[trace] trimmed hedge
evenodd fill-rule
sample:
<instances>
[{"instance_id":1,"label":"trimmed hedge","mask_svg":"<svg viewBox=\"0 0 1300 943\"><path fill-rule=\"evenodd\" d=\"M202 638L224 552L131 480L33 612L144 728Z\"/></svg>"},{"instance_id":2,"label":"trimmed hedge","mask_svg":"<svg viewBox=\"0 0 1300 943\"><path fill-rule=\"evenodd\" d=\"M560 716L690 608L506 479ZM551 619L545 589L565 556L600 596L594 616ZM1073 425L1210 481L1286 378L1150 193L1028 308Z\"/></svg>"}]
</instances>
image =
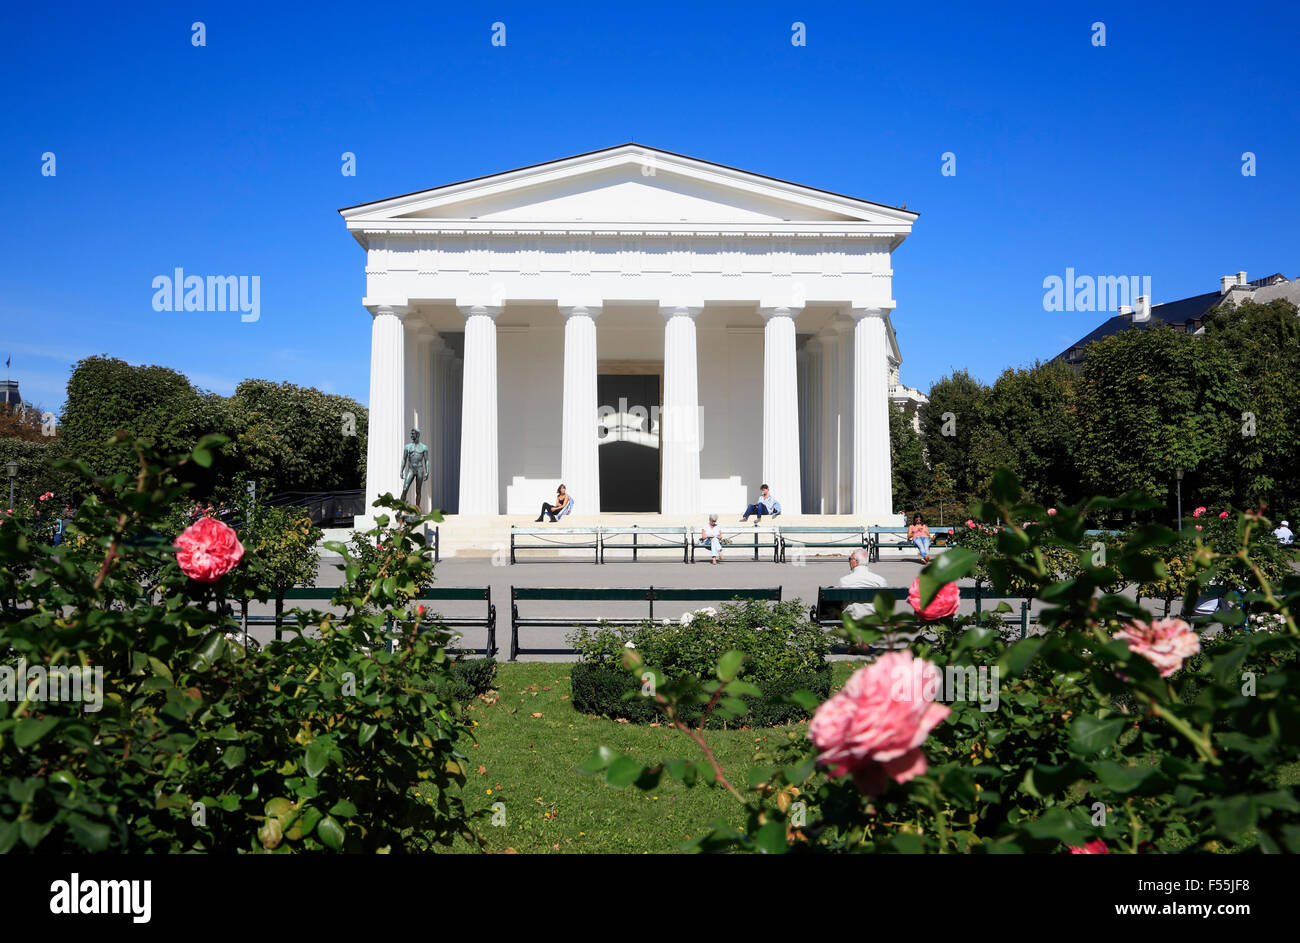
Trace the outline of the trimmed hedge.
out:
<instances>
[{"instance_id":1,"label":"trimmed hedge","mask_svg":"<svg viewBox=\"0 0 1300 943\"><path fill-rule=\"evenodd\" d=\"M830 693L831 673L825 659L831 645L825 632L808 620L806 607L796 599L770 606L758 601L739 601L722 605L720 611L707 606L676 621L645 622L633 627L604 626L595 630L580 630L569 637L583 660L571 672L574 708L582 712L643 723L663 716L653 700L642 696L640 680L622 666L625 649L634 647L646 664L655 667L669 679L712 676L712 668L726 651L735 649L746 654L740 677L762 689L762 697L746 698L750 712L730 725L771 726L808 717L805 711L785 698L797 690L810 690L824 700ZM722 726L722 720L710 718L710 726ZM698 722L699 711L686 720Z\"/></svg>"},{"instance_id":2,"label":"trimmed hedge","mask_svg":"<svg viewBox=\"0 0 1300 943\"><path fill-rule=\"evenodd\" d=\"M578 663L571 670L572 704L582 713L625 719L635 723L648 723L663 717L655 700L641 696L641 683L626 670L605 665ZM775 726L805 719L809 716L807 712L784 698L798 690L810 690L822 701L830 697L832 673L829 663L821 671L771 680L760 685L764 693L761 698L746 698L751 710L738 724L744 726ZM711 717L707 727L737 726L735 722L729 724L716 717ZM685 715L689 723L698 723L699 710Z\"/></svg>"}]
</instances>

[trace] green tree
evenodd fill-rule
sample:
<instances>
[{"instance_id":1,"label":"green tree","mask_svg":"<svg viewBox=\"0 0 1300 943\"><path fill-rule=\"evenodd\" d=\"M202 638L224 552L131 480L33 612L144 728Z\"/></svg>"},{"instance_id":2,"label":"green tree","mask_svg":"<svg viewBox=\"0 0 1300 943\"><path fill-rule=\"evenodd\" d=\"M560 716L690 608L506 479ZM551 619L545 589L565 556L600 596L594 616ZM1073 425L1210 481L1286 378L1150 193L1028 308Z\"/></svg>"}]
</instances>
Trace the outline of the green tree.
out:
<instances>
[{"instance_id":1,"label":"green tree","mask_svg":"<svg viewBox=\"0 0 1300 943\"><path fill-rule=\"evenodd\" d=\"M985 432L983 404L988 390L964 369L942 378L933 385L928 394L929 402L920 408L921 428L926 455L931 466L943 464L954 481L957 492L965 494L976 491L980 476L976 463L974 446Z\"/></svg>"},{"instance_id":2,"label":"green tree","mask_svg":"<svg viewBox=\"0 0 1300 943\"><path fill-rule=\"evenodd\" d=\"M364 480L367 421L366 409L352 399L294 385L263 380L246 380L238 385L230 404L234 418L234 449L244 473L258 481L259 494L268 495L291 490L320 491L363 487Z\"/></svg>"},{"instance_id":3,"label":"green tree","mask_svg":"<svg viewBox=\"0 0 1300 943\"><path fill-rule=\"evenodd\" d=\"M985 460L980 462L980 485L984 484L998 465L1006 466L1017 474L1031 498L1045 505L1074 502L1080 497L1076 457L1078 424L1074 400L1075 373L1062 361L1037 362L1029 369L1007 369L994 383L984 401L984 418L990 434Z\"/></svg>"},{"instance_id":4,"label":"green tree","mask_svg":"<svg viewBox=\"0 0 1300 943\"><path fill-rule=\"evenodd\" d=\"M920 437L903 411L893 407L890 412L890 433L893 499L895 509L915 506L922 498L929 474Z\"/></svg>"}]
</instances>

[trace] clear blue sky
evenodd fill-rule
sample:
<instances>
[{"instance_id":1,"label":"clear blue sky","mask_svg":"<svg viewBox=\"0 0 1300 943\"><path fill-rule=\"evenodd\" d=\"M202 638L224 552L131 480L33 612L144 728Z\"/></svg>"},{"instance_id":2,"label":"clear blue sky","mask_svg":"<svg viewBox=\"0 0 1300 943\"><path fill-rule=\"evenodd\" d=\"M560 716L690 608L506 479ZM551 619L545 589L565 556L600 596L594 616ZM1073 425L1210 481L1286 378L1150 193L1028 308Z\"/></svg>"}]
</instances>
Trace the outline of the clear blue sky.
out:
<instances>
[{"instance_id":1,"label":"clear blue sky","mask_svg":"<svg viewBox=\"0 0 1300 943\"><path fill-rule=\"evenodd\" d=\"M200 385L227 394L247 376L293 381L367 400L369 319L362 306L364 257L335 211L340 207L625 142L638 142L921 212L913 234L894 256L895 321L904 355L903 381L923 388L956 366L991 382L1003 368L1053 356L1105 316L1042 311L1043 278L1072 267L1081 274L1150 274L1156 303L1216 289L1222 273L1300 275L1300 86L1296 50L1300 18L1293 4L1176 4L1136 11L1131 3L919 4L796 3L368 4L6 4L0 18L0 325L25 397L57 411L71 363L96 352L180 369ZM246 325L234 314L153 312L151 280L179 266L194 274L260 274L262 319ZM357 177L339 174L343 151L357 153ZM190 23L206 22L207 47L192 47ZM791 46L792 22L806 23L807 47ZM1257 177L1241 175L1242 152L1257 154ZM56 153L57 177L41 176L41 154ZM508 27L504 49L489 43L494 20ZM944 151L957 154L957 176L940 174ZM1105 22L1107 46L1091 45L1093 22Z\"/></svg>"}]
</instances>

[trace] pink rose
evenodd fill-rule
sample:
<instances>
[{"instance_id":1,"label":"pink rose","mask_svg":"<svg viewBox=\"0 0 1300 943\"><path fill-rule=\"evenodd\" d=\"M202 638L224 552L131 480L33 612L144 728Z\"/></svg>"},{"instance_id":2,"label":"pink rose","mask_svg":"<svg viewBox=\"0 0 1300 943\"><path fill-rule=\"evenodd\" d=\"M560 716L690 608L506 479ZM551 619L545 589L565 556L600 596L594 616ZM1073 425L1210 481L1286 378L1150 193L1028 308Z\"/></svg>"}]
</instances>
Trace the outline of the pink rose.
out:
<instances>
[{"instance_id":1,"label":"pink rose","mask_svg":"<svg viewBox=\"0 0 1300 943\"><path fill-rule=\"evenodd\" d=\"M1098 839L1093 841L1087 842L1085 846L1081 847L1075 846L1069 846L1069 854L1109 854L1108 849L1103 840Z\"/></svg>"},{"instance_id":2,"label":"pink rose","mask_svg":"<svg viewBox=\"0 0 1300 943\"><path fill-rule=\"evenodd\" d=\"M1198 518L1204 514L1207 510L1204 506L1200 506L1195 509L1192 516L1195 518Z\"/></svg>"},{"instance_id":3,"label":"pink rose","mask_svg":"<svg viewBox=\"0 0 1300 943\"><path fill-rule=\"evenodd\" d=\"M1158 620L1149 624L1141 620L1134 620L1123 629L1115 633L1113 637L1125 641L1131 651L1145 658L1158 669L1162 677L1168 677L1181 668L1185 659L1200 651L1199 635L1184 620L1171 618Z\"/></svg>"},{"instance_id":4,"label":"pink rose","mask_svg":"<svg viewBox=\"0 0 1300 943\"><path fill-rule=\"evenodd\" d=\"M920 603L920 583L918 575L909 589L908 601L923 621L933 621L949 617L957 612L960 604L960 593L958 585L954 582L945 584L938 592L927 607L922 609Z\"/></svg>"},{"instance_id":5,"label":"pink rose","mask_svg":"<svg viewBox=\"0 0 1300 943\"><path fill-rule=\"evenodd\" d=\"M212 583L236 566L242 558L244 550L234 530L219 520L204 517L184 530L174 543L177 550L177 562L183 572L190 578L201 582Z\"/></svg>"},{"instance_id":6,"label":"pink rose","mask_svg":"<svg viewBox=\"0 0 1300 943\"><path fill-rule=\"evenodd\" d=\"M851 775L859 790L872 796L886 791L890 778L901 784L927 771L927 761L920 747L930 731L952 712L947 706L933 702L941 681L939 669L933 663L914 658L910 650L883 653L875 662L854 672L841 691L819 706L811 722L808 735L819 751L818 762L830 768L831 776Z\"/></svg>"},{"instance_id":7,"label":"pink rose","mask_svg":"<svg viewBox=\"0 0 1300 943\"><path fill-rule=\"evenodd\" d=\"M1046 511L1049 516L1057 516L1057 508L1050 508Z\"/></svg>"},{"instance_id":8,"label":"pink rose","mask_svg":"<svg viewBox=\"0 0 1300 943\"><path fill-rule=\"evenodd\" d=\"M1219 519L1225 519L1229 517L1229 511L1224 511L1219 514Z\"/></svg>"},{"instance_id":9,"label":"pink rose","mask_svg":"<svg viewBox=\"0 0 1300 943\"><path fill-rule=\"evenodd\" d=\"M974 529L976 526L972 519L969 519L965 522L968 529Z\"/></svg>"},{"instance_id":10,"label":"pink rose","mask_svg":"<svg viewBox=\"0 0 1300 943\"><path fill-rule=\"evenodd\" d=\"M1203 529L1202 525L1197 524L1196 526L1195 524L1195 528L1197 531L1201 531Z\"/></svg>"}]
</instances>

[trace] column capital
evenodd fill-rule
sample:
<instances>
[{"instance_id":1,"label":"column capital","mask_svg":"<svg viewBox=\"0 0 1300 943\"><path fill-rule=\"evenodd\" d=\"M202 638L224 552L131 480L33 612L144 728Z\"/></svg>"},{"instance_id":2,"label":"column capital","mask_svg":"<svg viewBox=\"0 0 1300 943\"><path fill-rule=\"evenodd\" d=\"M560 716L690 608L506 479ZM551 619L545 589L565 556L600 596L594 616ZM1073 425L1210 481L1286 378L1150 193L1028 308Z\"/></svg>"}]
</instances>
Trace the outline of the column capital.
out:
<instances>
[{"instance_id":1,"label":"column capital","mask_svg":"<svg viewBox=\"0 0 1300 943\"><path fill-rule=\"evenodd\" d=\"M438 336L431 326L425 321L411 319L406 322L408 329L415 337L422 341L429 341Z\"/></svg>"},{"instance_id":2,"label":"column capital","mask_svg":"<svg viewBox=\"0 0 1300 943\"><path fill-rule=\"evenodd\" d=\"M373 317L388 316L394 316L400 321L404 321L410 309L404 305L381 305L368 305L367 308Z\"/></svg>"},{"instance_id":3,"label":"column capital","mask_svg":"<svg viewBox=\"0 0 1300 943\"><path fill-rule=\"evenodd\" d=\"M703 310L703 305L669 304L660 304L659 309L660 314L666 320L676 317L687 317L694 321Z\"/></svg>"},{"instance_id":4,"label":"column capital","mask_svg":"<svg viewBox=\"0 0 1300 943\"><path fill-rule=\"evenodd\" d=\"M850 308L847 312L850 318L855 322L871 317L882 318L888 317L894 305L886 306L867 306Z\"/></svg>"},{"instance_id":5,"label":"column capital","mask_svg":"<svg viewBox=\"0 0 1300 943\"><path fill-rule=\"evenodd\" d=\"M466 319L476 316L485 316L494 320L501 312L504 306L500 305L458 304L457 307L460 312Z\"/></svg>"},{"instance_id":6,"label":"column capital","mask_svg":"<svg viewBox=\"0 0 1300 943\"><path fill-rule=\"evenodd\" d=\"M577 304L569 305L561 304L557 306L562 316L566 321L570 318L575 317L588 317L594 320L601 314L603 308L599 305L591 305Z\"/></svg>"},{"instance_id":7,"label":"column capital","mask_svg":"<svg viewBox=\"0 0 1300 943\"><path fill-rule=\"evenodd\" d=\"M787 317L793 320L802 312L803 308L786 305L777 305L775 306L760 306L758 312L761 318L766 322L774 318Z\"/></svg>"}]
</instances>

